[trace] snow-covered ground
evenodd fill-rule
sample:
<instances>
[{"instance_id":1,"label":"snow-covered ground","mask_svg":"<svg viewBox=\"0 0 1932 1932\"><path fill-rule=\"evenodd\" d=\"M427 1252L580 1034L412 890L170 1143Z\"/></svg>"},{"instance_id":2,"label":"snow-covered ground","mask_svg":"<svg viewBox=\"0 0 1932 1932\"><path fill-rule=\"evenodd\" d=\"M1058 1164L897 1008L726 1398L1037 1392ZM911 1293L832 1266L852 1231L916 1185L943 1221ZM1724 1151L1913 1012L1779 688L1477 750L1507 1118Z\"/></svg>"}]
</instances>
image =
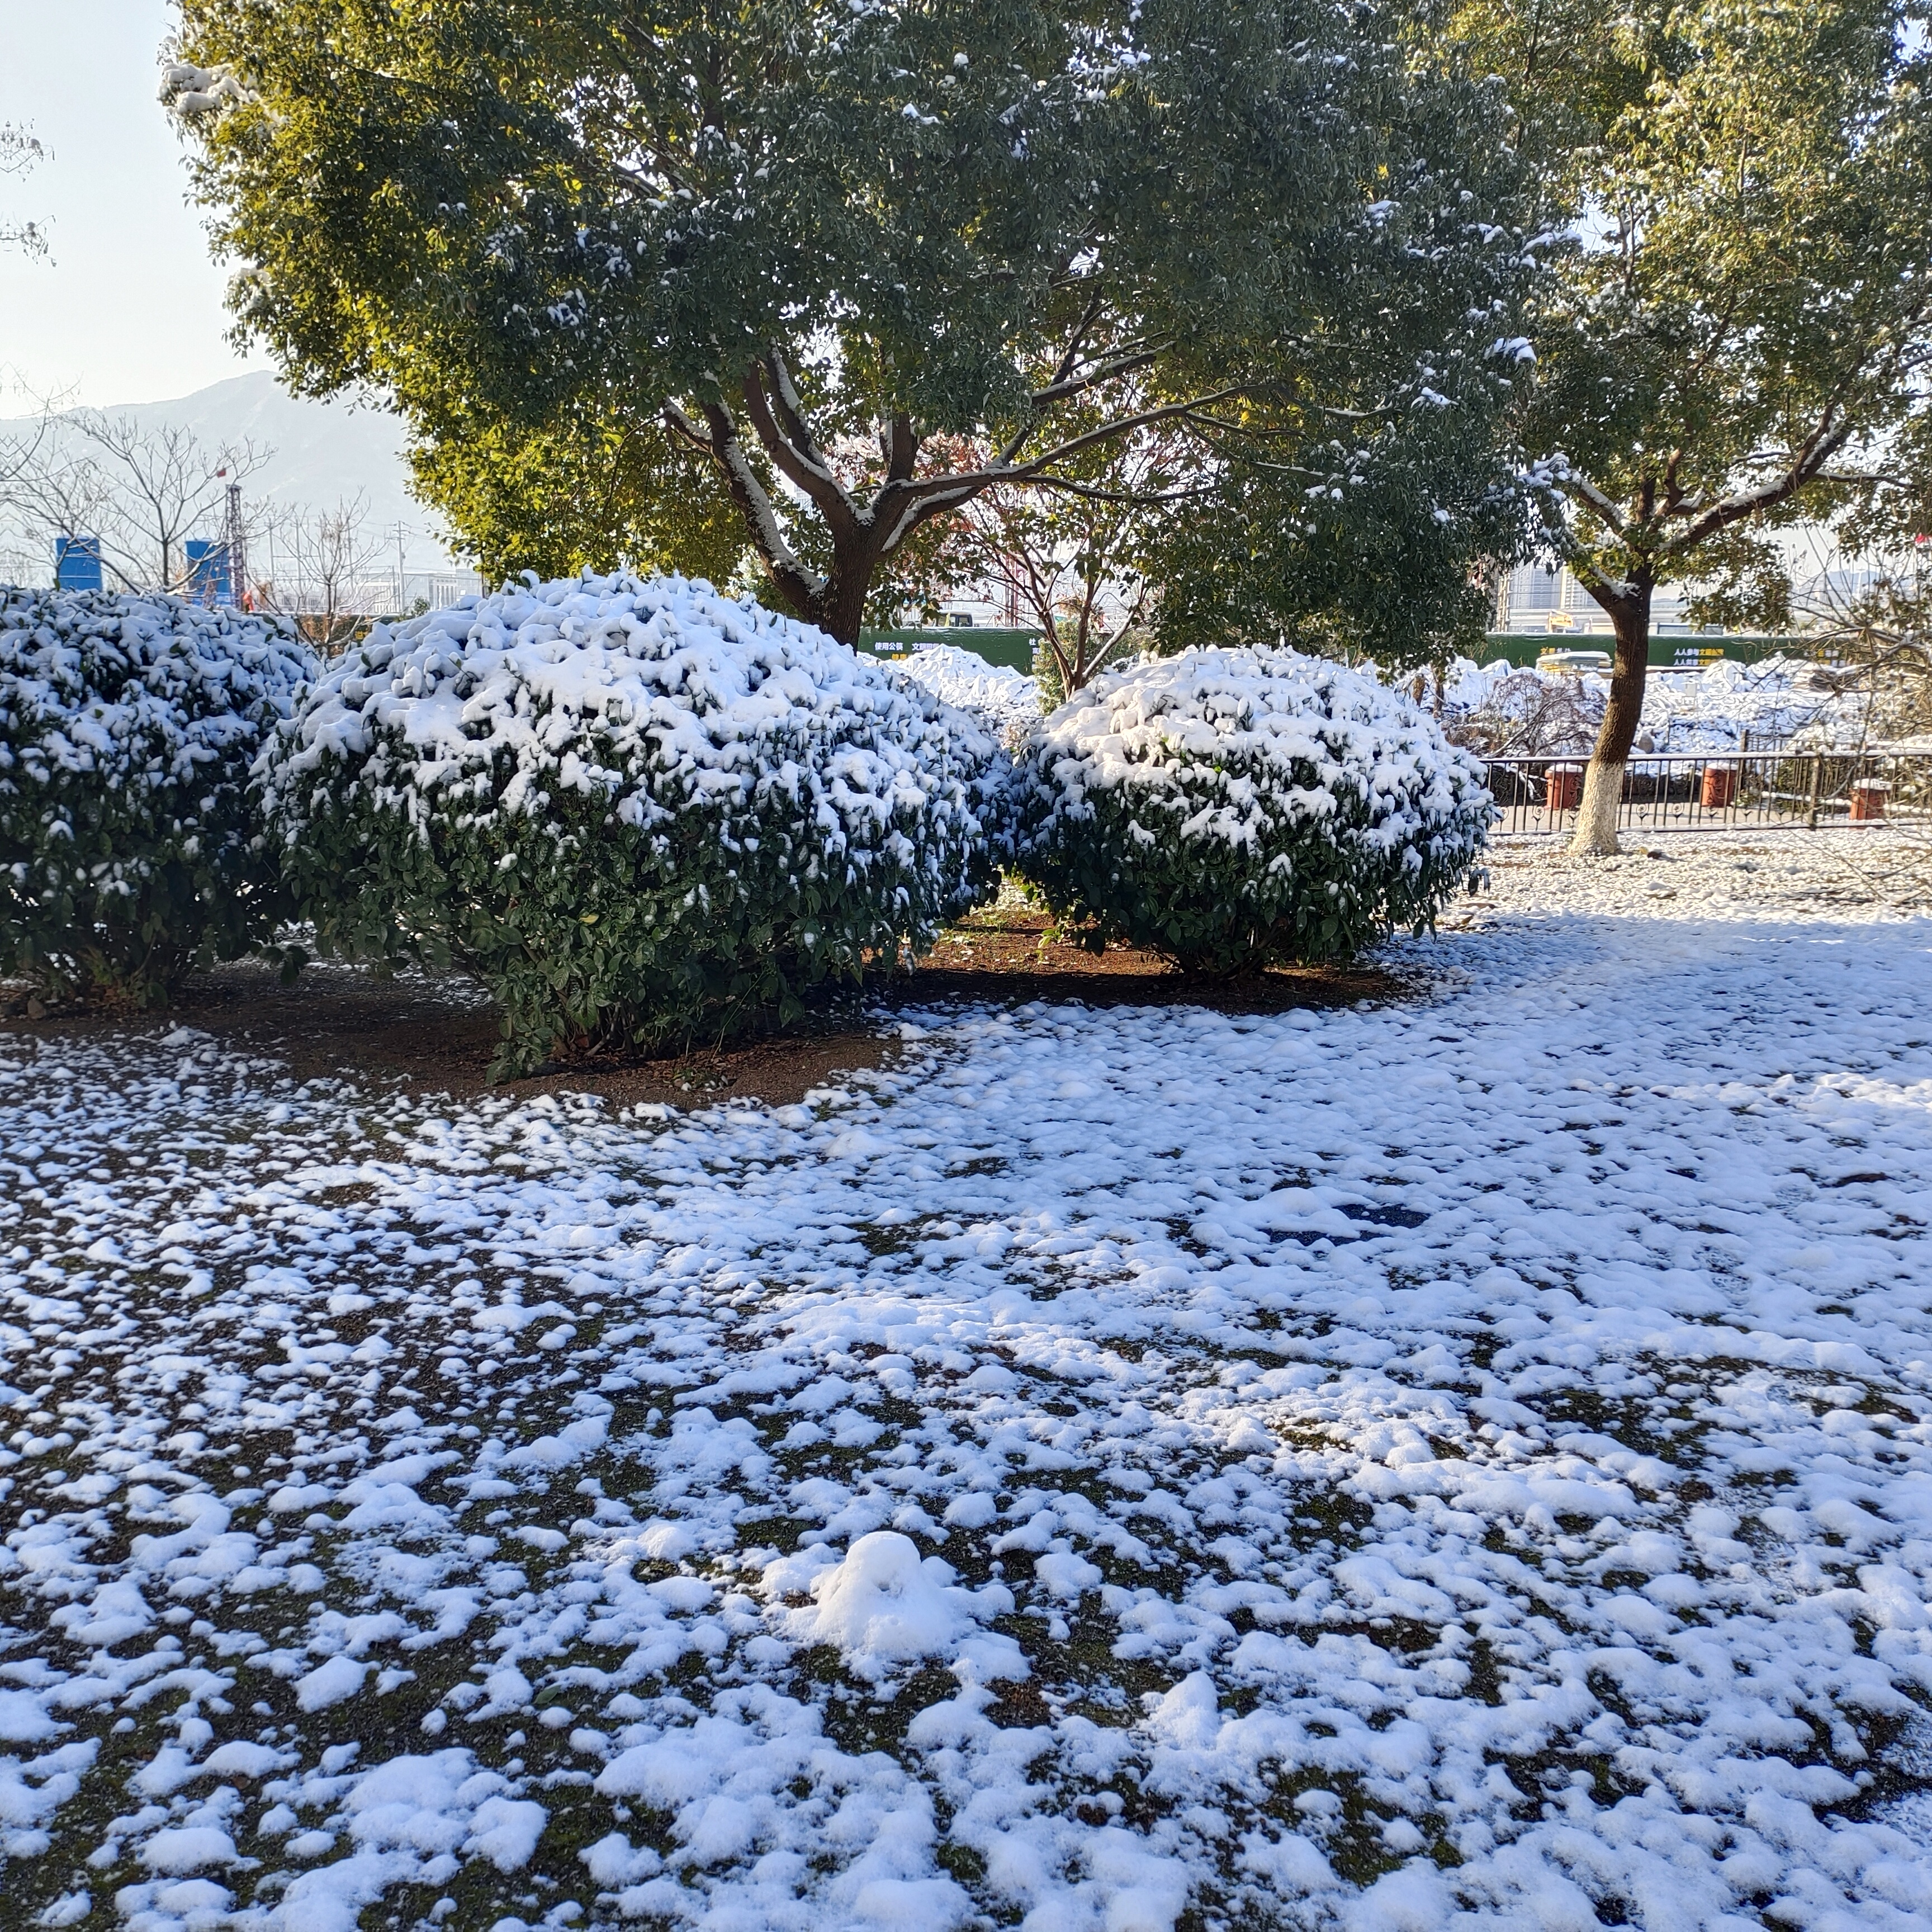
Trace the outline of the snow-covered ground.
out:
<instances>
[{"instance_id":1,"label":"snow-covered ground","mask_svg":"<svg viewBox=\"0 0 1932 1932\"><path fill-rule=\"evenodd\" d=\"M1546 848L1503 850L1468 929L1390 950L1405 993L1384 1004L1241 1018L1184 1008L905 1013L898 1063L795 1107L613 1117L586 1099L434 1104L290 1078L182 1028L123 1040L0 1040L0 1284L10 1416L0 1602L0 1806L10 1924L343 1932L364 1924L842 1929L1022 1924L1036 1932L1213 1928L1909 1928L1932 1917L1932 924L1881 892L1799 899L1843 868L1836 834L1586 868Z\"/></svg>"},{"instance_id":2,"label":"snow-covered ground","mask_svg":"<svg viewBox=\"0 0 1932 1932\"><path fill-rule=\"evenodd\" d=\"M1932 840L1920 826L1838 826L1815 832L1783 828L1662 835L1624 832L1622 854L1610 860L1572 856L1563 838L1526 837L1498 840L1484 858L1485 890L1449 909L1446 924L1482 923L1496 913L1536 921L1577 914L1627 915L1634 910L1664 920L1792 921L1932 915Z\"/></svg>"}]
</instances>

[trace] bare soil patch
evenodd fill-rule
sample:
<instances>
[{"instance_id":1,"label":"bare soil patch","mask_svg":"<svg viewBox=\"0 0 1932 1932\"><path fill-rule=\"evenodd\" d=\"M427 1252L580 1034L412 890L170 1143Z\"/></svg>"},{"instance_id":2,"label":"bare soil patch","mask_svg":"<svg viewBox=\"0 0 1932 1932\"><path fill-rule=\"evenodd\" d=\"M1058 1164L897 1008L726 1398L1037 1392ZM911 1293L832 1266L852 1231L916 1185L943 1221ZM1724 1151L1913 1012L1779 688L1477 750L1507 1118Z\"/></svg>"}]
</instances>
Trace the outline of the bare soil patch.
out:
<instances>
[{"instance_id":1,"label":"bare soil patch","mask_svg":"<svg viewBox=\"0 0 1932 1932\"><path fill-rule=\"evenodd\" d=\"M1097 954L1058 932L1046 913L998 906L970 916L946 930L934 952L896 983L916 1000L958 999L1003 1003L1039 999L1076 1000L1094 1005L1187 1004L1229 1012L1271 1012L1311 1006L1330 1006L1399 996L1406 988L1398 976L1376 966L1282 968L1216 982L1190 977L1157 956L1118 943Z\"/></svg>"},{"instance_id":2,"label":"bare soil patch","mask_svg":"<svg viewBox=\"0 0 1932 1932\"><path fill-rule=\"evenodd\" d=\"M298 1078L346 1077L388 1081L467 1099L491 1089L487 1070L500 1040L497 1012L463 976L410 974L386 977L363 968L311 965L293 986L284 986L272 971L244 963L220 968L190 982L178 1005L166 1015L60 1010L30 1021L17 1000L4 1023L11 1029L44 1036L152 1034L178 1024L284 1060ZM837 1084L841 1076L879 1065L894 1044L848 1001L845 1011L814 1015L787 1034L649 1061L587 1061L500 1087L520 1096L551 1090L595 1091L616 1106L656 1103L683 1107L751 1096L778 1106L797 1102L812 1089Z\"/></svg>"},{"instance_id":3,"label":"bare soil patch","mask_svg":"<svg viewBox=\"0 0 1932 1932\"><path fill-rule=\"evenodd\" d=\"M503 1085L519 1095L554 1090L595 1091L616 1106L710 1104L745 1097L781 1106L889 1060L898 1043L879 1006L1063 1000L1095 1005L1194 1004L1229 1012L1265 1012L1389 998L1403 990L1396 977L1377 968L1292 968L1219 982L1190 979L1156 957L1120 946L1096 955L1055 933L1046 914L1000 908L973 916L948 931L933 953L908 973L868 974L865 998L846 991L827 999L784 1033L648 1060L586 1060ZM380 975L366 969L318 964L288 987L268 969L242 962L193 980L177 1007L166 1015L62 1008L29 1018L23 992L0 998L0 1024L32 1036L152 1035L176 1023L280 1058L298 1078L352 1076L470 1097L488 1090L488 1066L499 1040L497 1014L475 985L459 975Z\"/></svg>"}]
</instances>

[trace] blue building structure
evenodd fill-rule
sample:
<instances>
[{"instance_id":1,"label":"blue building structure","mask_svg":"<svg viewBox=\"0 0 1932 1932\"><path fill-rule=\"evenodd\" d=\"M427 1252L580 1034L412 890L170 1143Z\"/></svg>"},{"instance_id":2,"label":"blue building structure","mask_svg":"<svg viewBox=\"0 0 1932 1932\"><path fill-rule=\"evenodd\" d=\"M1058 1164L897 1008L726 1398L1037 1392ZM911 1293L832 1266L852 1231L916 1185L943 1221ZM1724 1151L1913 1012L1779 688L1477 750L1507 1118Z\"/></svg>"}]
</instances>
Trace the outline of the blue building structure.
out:
<instances>
[{"instance_id":1,"label":"blue building structure","mask_svg":"<svg viewBox=\"0 0 1932 1932\"><path fill-rule=\"evenodd\" d=\"M188 576L187 594L190 601L216 606L232 607L234 599L227 544L210 539L190 538L184 544Z\"/></svg>"},{"instance_id":2,"label":"blue building structure","mask_svg":"<svg viewBox=\"0 0 1932 1932\"><path fill-rule=\"evenodd\" d=\"M100 540L94 538L62 534L55 541L55 567L57 586L60 590L98 592L104 588Z\"/></svg>"}]
</instances>

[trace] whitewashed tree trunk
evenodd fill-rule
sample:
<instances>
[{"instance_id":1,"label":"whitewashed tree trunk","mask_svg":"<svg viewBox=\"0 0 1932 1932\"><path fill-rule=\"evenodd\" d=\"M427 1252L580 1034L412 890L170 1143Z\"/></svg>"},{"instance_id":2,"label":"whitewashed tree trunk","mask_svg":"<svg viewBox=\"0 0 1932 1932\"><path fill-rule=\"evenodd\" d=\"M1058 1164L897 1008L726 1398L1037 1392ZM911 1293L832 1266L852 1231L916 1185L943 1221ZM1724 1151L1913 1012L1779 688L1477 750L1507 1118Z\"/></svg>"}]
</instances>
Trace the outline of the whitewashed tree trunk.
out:
<instances>
[{"instance_id":1,"label":"whitewashed tree trunk","mask_svg":"<svg viewBox=\"0 0 1932 1932\"><path fill-rule=\"evenodd\" d=\"M1611 590L1592 590L1611 616L1617 636L1609 700L1586 776L1570 851L1580 856L1612 856L1618 852L1618 820L1625 772L1642 714L1648 661L1652 585L1646 572Z\"/></svg>"},{"instance_id":2,"label":"whitewashed tree trunk","mask_svg":"<svg viewBox=\"0 0 1932 1932\"><path fill-rule=\"evenodd\" d=\"M1601 856L1614 856L1619 851L1618 817L1626 767L1622 762L1611 764L1594 756L1587 770L1576 829L1570 848L1574 854Z\"/></svg>"}]
</instances>

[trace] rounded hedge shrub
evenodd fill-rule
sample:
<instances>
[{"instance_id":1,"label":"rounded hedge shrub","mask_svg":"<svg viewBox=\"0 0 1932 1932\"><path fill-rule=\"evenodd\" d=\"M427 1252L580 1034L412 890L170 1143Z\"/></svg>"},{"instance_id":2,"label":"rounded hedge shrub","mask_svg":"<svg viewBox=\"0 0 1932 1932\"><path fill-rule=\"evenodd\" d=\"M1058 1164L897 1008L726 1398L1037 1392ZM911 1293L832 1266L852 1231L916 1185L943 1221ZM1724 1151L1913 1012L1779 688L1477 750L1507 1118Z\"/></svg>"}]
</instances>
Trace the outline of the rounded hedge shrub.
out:
<instances>
[{"instance_id":1,"label":"rounded hedge shrub","mask_svg":"<svg viewBox=\"0 0 1932 1932\"><path fill-rule=\"evenodd\" d=\"M195 966L237 957L272 938L279 908L274 867L248 795L250 768L274 727L290 716L296 689L320 670L314 654L280 622L202 608L175 598L0 588L0 976L25 978L50 1000L88 994L146 1006L166 1004Z\"/></svg>"},{"instance_id":2,"label":"rounded hedge shrub","mask_svg":"<svg viewBox=\"0 0 1932 1932\"><path fill-rule=\"evenodd\" d=\"M1424 926L1466 880L1494 815L1478 763L1448 744L1434 724L1371 677L1283 649L1197 649L1104 674L1036 726L1020 754L1016 779L1018 866L1054 910L1096 949L1117 938L1208 974L1345 958L1395 928Z\"/></svg>"},{"instance_id":3,"label":"rounded hedge shrub","mask_svg":"<svg viewBox=\"0 0 1932 1932\"><path fill-rule=\"evenodd\" d=\"M266 806L297 896L324 950L354 957L455 962L476 974L501 1003L504 1041L494 1071L516 1072L585 1047L655 1048L724 1036L767 1014L791 1017L807 987L932 944L940 925L986 895L994 882L994 820L1004 794L1004 755L974 721L817 631L694 580L584 575L465 602L371 635L330 668L262 764Z\"/></svg>"}]
</instances>

